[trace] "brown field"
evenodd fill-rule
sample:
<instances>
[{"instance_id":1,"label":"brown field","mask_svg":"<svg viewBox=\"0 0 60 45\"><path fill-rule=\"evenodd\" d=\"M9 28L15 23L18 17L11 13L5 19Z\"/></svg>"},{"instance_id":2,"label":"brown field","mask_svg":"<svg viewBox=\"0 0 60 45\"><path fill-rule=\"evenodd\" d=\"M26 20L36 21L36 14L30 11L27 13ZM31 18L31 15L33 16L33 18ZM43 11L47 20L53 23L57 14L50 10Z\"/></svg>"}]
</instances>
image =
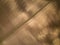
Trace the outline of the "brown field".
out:
<instances>
[{"instance_id":1,"label":"brown field","mask_svg":"<svg viewBox=\"0 0 60 45\"><path fill-rule=\"evenodd\" d=\"M0 3L0 45L60 45L59 43L60 41L60 16L58 12L57 14L56 3L54 2L52 2L44 0L1 0Z\"/></svg>"}]
</instances>

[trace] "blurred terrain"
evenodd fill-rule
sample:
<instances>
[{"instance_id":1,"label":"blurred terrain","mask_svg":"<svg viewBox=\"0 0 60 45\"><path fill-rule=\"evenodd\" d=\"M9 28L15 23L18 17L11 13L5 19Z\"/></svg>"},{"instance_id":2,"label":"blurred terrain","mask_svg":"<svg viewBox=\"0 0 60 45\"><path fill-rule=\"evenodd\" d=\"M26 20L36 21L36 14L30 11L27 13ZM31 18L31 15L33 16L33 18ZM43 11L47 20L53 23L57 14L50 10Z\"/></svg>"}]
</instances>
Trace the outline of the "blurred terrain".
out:
<instances>
[{"instance_id":1,"label":"blurred terrain","mask_svg":"<svg viewBox=\"0 0 60 45\"><path fill-rule=\"evenodd\" d=\"M60 45L60 12L58 9L57 11L57 6L56 1L51 1L47 0L49 1L45 0L0 0L0 45Z\"/></svg>"}]
</instances>

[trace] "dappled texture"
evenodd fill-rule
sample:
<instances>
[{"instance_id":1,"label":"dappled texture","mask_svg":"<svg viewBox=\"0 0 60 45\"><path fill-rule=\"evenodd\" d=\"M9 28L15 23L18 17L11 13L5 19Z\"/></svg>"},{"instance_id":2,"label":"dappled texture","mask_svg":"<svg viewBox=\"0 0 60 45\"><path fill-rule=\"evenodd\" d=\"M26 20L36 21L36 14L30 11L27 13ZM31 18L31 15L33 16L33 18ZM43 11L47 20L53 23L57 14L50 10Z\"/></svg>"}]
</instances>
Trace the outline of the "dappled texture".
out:
<instances>
[{"instance_id":1,"label":"dappled texture","mask_svg":"<svg viewBox=\"0 0 60 45\"><path fill-rule=\"evenodd\" d=\"M59 13L55 12L58 10L55 8L56 4L53 4L56 2L52 2L45 0L1 0L0 3L0 45L59 45L60 39L60 17Z\"/></svg>"}]
</instances>

